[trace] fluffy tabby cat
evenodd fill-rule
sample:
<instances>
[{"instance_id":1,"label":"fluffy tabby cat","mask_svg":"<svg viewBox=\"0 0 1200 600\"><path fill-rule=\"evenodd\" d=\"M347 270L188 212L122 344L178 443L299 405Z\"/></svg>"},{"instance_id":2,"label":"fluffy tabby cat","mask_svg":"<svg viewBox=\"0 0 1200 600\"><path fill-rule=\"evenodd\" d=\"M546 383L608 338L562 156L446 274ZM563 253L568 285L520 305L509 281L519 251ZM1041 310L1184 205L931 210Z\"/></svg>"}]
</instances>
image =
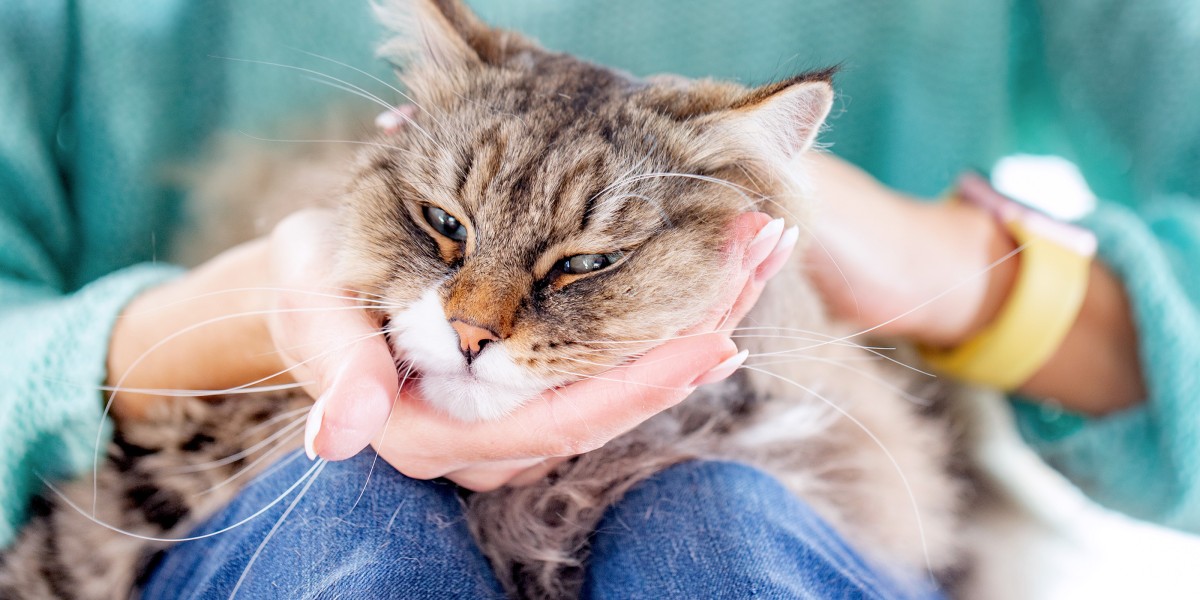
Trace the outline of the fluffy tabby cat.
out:
<instances>
[{"instance_id":1,"label":"fluffy tabby cat","mask_svg":"<svg viewBox=\"0 0 1200 600\"><path fill-rule=\"evenodd\" d=\"M642 79L541 48L521 35L486 27L457 0L416 0L384 4L378 12L397 35L383 53L406 64L401 78L418 109L403 133L373 140L349 172L333 160L321 166L344 180L341 263L347 286L386 298L396 352L422 373L426 398L461 419L495 419L540 391L621 363L698 322L720 294L729 259L723 244L732 219L750 209L793 221L804 219L803 189L794 178L796 158L810 147L833 100L829 72L808 73L751 90L731 83L664 76ZM946 425L904 397L905 379L867 363L861 376L836 366L866 352L843 342L799 269L787 269L771 282L747 323L773 328L737 341L753 355L777 352L783 360L701 389L682 404L601 448L567 463L538 485L469 496L471 528L505 586L517 597L564 598L575 595L588 552L588 536L606 508L637 482L678 461L706 457L746 461L775 475L876 564L910 581L953 568L961 554L953 537L962 501L961 485L948 472L950 437ZM97 520L155 539L179 537L235 495L237 484L201 493L254 465L247 457L277 424L310 404L297 394L279 393L230 400L165 399L155 419L122 425L98 474ZM165 545L111 532L49 493L35 503L36 517L0 565L0 596L97 598L126 597L149 556ZM91 477L63 488L85 514L93 502ZM182 468L238 455L222 467L179 475ZM797 348L796 331L822 332L825 337ZM459 336L474 340L472 352L460 353Z\"/></svg>"}]
</instances>

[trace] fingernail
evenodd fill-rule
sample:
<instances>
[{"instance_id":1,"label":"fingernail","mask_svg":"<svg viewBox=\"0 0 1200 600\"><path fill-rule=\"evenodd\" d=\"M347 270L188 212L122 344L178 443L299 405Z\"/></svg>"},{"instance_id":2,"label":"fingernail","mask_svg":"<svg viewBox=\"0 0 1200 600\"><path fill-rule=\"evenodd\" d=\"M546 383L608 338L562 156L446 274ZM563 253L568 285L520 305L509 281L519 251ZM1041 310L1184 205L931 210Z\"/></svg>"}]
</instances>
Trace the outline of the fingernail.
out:
<instances>
[{"instance_id":1,"label":"fingernail","mask_svg":"<svg viewBox=\"0 0 1200 600\"><path fill-rule=\"evenodd\" d=\"M717 382L723 380L733 374L736 370L742 366L749 354L749 350L743 350L725 360L692 382L691 386L695 387Z\"/></svg>"},{"instance_id":2,"label":"fingernail","mask_svg":"<svg viewBox=\"0 0 1200 600\"><path fill-rule=\"evenodd\" d=\"M758 282L766 281L776 275L787 261L797 244L799 237L799 226L793 226L783 233L774 249L767 258L763 260L755 276Z\"/></svg>"},{"instance_id":3,"label":"fingernail","mask_svg":"<svg viewBox=\"0 0 1200 600\"><path fill-rule=\"evenodd\" d=\"M315 460L317 456L314 445L322 424L325 409L330 393L325 393L315 402L308 415L305 428L304 443L305 452L309 460Z\"/></svg>"},{"instance_id":4,"label":"fingernail","mask_svg":"<svg viewBox=\"0 0 1200 600\"><path fill-rule=\"evenodd\" d=\"M770 221L762 228L748 246L745 260L747 266L753 267L761 263L777 245L784 227L784 222L781 217Z\"/></svg>"}]
</instances>

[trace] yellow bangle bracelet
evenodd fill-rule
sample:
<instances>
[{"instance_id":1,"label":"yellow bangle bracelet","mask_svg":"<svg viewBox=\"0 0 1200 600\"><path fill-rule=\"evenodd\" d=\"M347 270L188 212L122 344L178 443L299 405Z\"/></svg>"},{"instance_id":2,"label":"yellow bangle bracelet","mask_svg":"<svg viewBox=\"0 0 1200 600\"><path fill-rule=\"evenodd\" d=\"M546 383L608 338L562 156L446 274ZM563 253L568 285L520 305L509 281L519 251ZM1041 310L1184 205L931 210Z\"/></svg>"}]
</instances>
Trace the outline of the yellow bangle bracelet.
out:
<instances>
[{"instance_id":1,"label":"yellow bangle bracelet","mask_svg":"<svg viewBox=\"0 0 1200 600\"><path fill-rule=\"evenodd\" d=\"M979 176L967 176L961 181L958 197L992 212L1018 244L1020 261L1015 281L1003 306L993 321L969 340L952 349L921 347L921 354L925 361L936 370L959 379L1005 390L1013 390L1027 381L1052 357L1075 322L1087 290L1091 259L1095 251L1095 238L1089 231L1061 222L1022 206L996 192Z\"/></svg>"}]
</instances>

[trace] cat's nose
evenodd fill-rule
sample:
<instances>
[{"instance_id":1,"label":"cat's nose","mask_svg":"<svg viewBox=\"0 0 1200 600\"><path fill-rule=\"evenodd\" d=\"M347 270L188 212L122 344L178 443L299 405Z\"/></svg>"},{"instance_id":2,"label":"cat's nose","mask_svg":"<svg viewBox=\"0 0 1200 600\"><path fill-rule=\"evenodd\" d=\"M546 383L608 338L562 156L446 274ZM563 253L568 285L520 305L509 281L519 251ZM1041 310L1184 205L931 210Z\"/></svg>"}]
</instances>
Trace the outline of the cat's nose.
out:
<instances>
[{"instance_id":1,"label":"cat's nose","mask_svg":"<svg viewBox=\"0 0 1200 600\"><path fill-rule=\"evenodd\" d=\"M497 340L498 336L490 329L473 325L456 319L449 322L458 335L460 349L469 366L487 344Z\"/></svg>"}]
</instances>

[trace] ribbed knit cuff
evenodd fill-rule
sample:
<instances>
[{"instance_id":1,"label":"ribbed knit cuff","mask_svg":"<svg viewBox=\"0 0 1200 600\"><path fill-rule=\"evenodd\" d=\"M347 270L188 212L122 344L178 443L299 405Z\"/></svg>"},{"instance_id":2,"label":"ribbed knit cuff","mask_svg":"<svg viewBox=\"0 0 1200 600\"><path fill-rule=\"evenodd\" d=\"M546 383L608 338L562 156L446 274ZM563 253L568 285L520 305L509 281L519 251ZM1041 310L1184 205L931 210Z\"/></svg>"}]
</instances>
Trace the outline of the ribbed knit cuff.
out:
<instances>
[{"instance_id":1,"label":"ribbed knit cuff","mask_svg":"<svg viewBox=\"0 0 1200 600\"><path fill-rule=\"evenodd\" d=\"M0 548L11 542L24 519L29 499L42 487L40 476L48 479L71 477L90 470L97 452L97 437L101 457L109 435L109 425L101 419L104 396L99 389L106 379L108 345L114 322L126 304L142 290L177 276L181 271L178 267L146 264L120 270L91 283L70 296L56 296L25 303L0 307L0 330L11 336L0 349L0 356L8 363L3 369L5 386L0 395L0 532Z\"/></svg>"},{"instance_id":2,"label":"ribbed knit cuff","mask_svg":"<svg viewBox=\"0 0 1200 600\"><path fill-rule=\"evenodd\" d=\"M1097 501L1123 512L1185 530L1200 531L1200 402L1195 401L1200 380L1200 277L1190 264L1200 253L1200 210L1193 203L1164 201L1140 215L1118 205L1102 205L1082 223L1098 234L1099 256L1123 282L1130 299L1139 338L1139 352L1149 397L1143 405L1101 418L1086 418L1057 408L1017 402L1017 421L1023 437L1051 464Z\"/></svg>"}]
</instances>

